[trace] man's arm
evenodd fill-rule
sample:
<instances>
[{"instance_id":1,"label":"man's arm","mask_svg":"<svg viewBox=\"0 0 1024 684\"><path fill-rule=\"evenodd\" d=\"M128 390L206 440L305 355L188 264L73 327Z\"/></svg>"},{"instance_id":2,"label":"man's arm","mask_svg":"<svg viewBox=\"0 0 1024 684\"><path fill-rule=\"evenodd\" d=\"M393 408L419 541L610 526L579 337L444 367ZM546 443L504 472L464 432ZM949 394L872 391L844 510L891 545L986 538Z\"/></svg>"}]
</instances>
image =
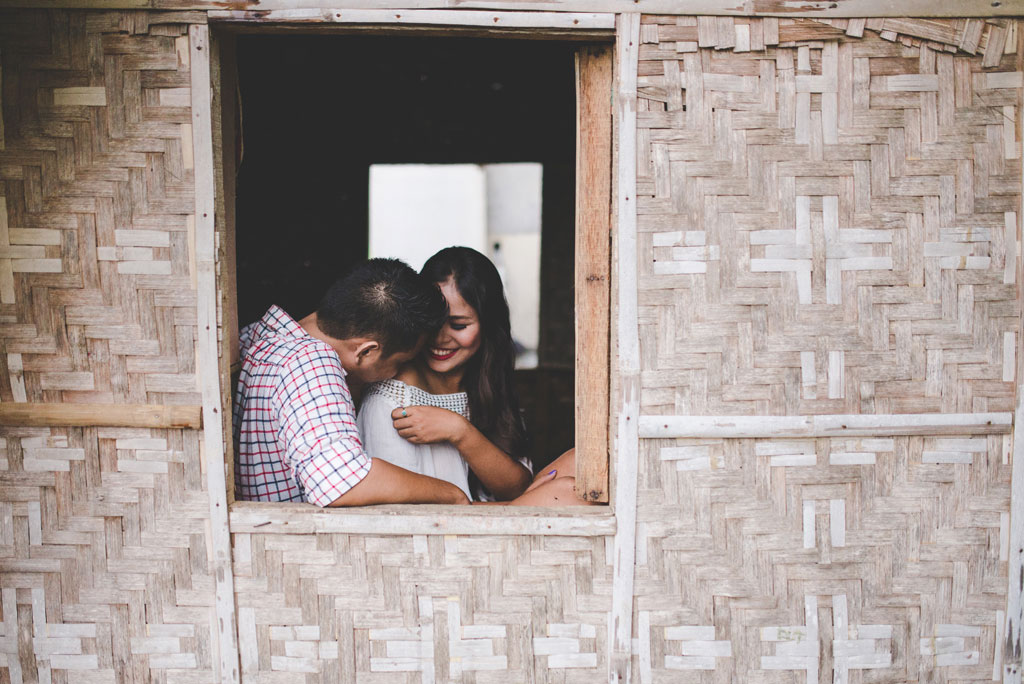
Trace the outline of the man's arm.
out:
<instances>
[{"instance_id":1,"label":"man's arm","mask_svg":"<svg viewBox=\"0 0 1024 684\"><path fill-rule=\"evenodd\" d=\"M469 500L461 489L450 482L412 472L377 458L372 458L369 473L344 494L327 505L331 507L357 506L392 503L415 503L468 504Z\"/></svg>"},{"instance_id":2,"label":"man's arm","mask_svg":"<svg viewBox=\"0 0 1024 684\"><path fill-rule=\"evenodd\" d=\"M365 452L358 433L351 398L340 362L332 351L313 350L294 357L281 377L276 393L281 429L280 437L288 444L289 465L304 488L306 501L321 506L353 506L389 503L468 503L467 497L456 485L412 472L378 459L371 459Z\"/></svg>"}]
</instances>

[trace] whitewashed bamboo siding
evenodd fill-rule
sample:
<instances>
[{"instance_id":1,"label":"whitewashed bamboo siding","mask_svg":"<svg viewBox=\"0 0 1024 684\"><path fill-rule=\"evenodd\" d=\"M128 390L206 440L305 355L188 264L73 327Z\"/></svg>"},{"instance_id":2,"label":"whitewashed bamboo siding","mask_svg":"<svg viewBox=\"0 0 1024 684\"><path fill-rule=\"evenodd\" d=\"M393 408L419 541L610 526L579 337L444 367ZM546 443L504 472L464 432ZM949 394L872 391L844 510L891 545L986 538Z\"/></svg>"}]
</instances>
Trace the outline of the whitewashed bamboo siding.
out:
<instances>
[{"instance_id":1,"label":"whitewashed bamboo siding","mask_svg":"<svg viewBox=\"0 0 1024 684\"><path fill-rule=\"evenodd\" d=\"M988 27L982 22L937 23L947 34L891 33L901 22L796 22L646 16L639 74L638 155L643 437L641 465L637 539L638 670L641 682L671 681L673 667L714 667L701 681L953 681L1001 678L1009 547L1009 434L981 434L1008 423L1015 406L1016 342L1020 318L1016 279L1020 201L1019 66L998 36L958 51L965 37ZM668 638L678 624L705 626L703 644L729 644L727 657ZM912 436L914 413L930 413L935 435Z\"/></svg>"},{"instance_id":2,"label":"whitewashed bamboo siding","mask_svg":"<svg viewBox=\"0 0 1024 684\"><path fill-rule=\"evenodd\" d=\"M304 507L234 506L229 540L211 485L220 474L215 440L194 427L0 427L0 680L15 682L416 682L593 682L607 679L615 586L614 545L635 544L631 641L619 643L634 682L948 682L1002 678L1009 562L1014 556L1010 493L1020 320L1018 271L1021 173L1019 27L1012 20L815 20L642 16L636 73L636 188L619 188L635 204L641 384L635 538L607 516L458 517L430 506L413 513L314 513ZM202 209L209 201L208 130L193 118L207 97L193 91L194 51L205 44L206 12L4 11L0 23L0 403L33 403L206 406L205 428L218 431L201 365L211 308L210 275L215 249Z\"/></svg>"}]
</instances>

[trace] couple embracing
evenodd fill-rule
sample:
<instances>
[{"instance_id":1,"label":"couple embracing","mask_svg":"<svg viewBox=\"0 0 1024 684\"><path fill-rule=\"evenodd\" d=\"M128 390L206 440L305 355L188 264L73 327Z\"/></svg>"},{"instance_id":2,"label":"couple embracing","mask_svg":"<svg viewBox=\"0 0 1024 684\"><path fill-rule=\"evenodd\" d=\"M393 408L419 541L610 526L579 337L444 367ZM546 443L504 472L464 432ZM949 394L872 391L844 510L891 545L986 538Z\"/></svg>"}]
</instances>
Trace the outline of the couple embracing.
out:
<instances>
[{"instance_id":1,"label":"couple embracing","mask_svg":"<svg viewBox=\"0 0 1024 684\"><path fill-rule=\"evenodd\" d=\"M242 500L305 501L321 506L348 506L390 503L480 503L497 501L522 505L582 505L573 492L575 467L572 449L558 458L546 472L533 477L525 431L513 385L514 353L507 305L498 271L484 255L467 247L450 247L429 258L419 275L400 260L374 259L362 263L328 290L315 312L297 322L276 306L240 333L242 366L233 411L237 485ZM352 389L364 390L357 419Z\"/></svg>"}]
</instances>

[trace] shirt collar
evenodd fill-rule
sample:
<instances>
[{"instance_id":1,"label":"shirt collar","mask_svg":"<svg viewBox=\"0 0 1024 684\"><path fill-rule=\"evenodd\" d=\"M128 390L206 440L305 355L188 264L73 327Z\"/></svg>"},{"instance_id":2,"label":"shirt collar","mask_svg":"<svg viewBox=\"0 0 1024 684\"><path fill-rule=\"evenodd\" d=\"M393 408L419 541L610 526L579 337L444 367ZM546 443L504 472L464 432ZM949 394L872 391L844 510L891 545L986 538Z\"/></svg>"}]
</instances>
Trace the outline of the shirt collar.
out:
<instances>
[{"instance_id":1,"label":"shirt collar","mask_svg":"<svg viewBox=\"0 0 1024 684\"><path fill-rule=\"evenodd\" d=\"M260 320L254 337L261 338L271 335L293 337L299 338L309 336L303 327L285 311L276 305L272 305Z\"/></svg>"}]
</instances>

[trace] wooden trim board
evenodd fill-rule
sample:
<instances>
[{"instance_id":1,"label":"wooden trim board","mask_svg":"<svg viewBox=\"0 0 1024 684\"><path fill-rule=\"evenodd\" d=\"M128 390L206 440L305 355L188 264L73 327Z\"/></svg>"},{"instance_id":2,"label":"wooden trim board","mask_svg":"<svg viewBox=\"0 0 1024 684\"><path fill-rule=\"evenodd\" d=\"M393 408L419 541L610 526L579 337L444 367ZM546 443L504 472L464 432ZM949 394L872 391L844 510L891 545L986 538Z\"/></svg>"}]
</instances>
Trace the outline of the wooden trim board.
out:
<instances>
[{"instance_id":1,"label":"wooden trim board","mask_svg":"<svg viewBox=\"0 0 1024 684\"><path fill-rule=\"evenodd\" d=\"M606 46L587 46L576 50L577 90L577 129L575 263L575 404L576 494L587 502L608 502L609 369L611 169L612 115L611 109L613 80L612 50Z\"/></svg>"},{"instance_id":2,"label":"wooden trim board","mask_svg":"<svg viewBox=\"0 0 1024 684\"><path fill-rule=\"evenodd\" d=\"M217 285L221 316L222 346L219 356L219 371L221 379L221 404L226 414L231 410L233 399L232 369L239 361L239 337L237 285L235 211L235 193L237 169L236 118L239 114L237 92L236 35L224 32L214 32L211 37L212 119L212 135L214 155L215 191L215 223L219 240L217 259ZM227 502L234 502L234 473L235 459L231 421L224 419L223 424L223 442L226 466Z\"/></svg>"},{"instance_id":3,"label":"wooden trim board","mask_svg":"<svg viewBox=\"0 0 1024 684\"><path fill-rule=\"evenodd\" d=\"M240 682L240 672L232 561L232 546L229 532L223 433L221 427L222 415L217 328L217 297L214 210L215 187L214 183L209 31L207 25L192 25L189 30L193 140L195 172L195 256L197 279L198 374L201 383L204 422L203 441L209 503L212 556L210 560L215 580L216 639L214 664L217 681L233 684Z\"/></svg>"},{"instance_id":4,"label":"wooden trim board","mask_svg":"<svg viewBox=\"0 0 1024 684\"><path fill-rule=\"evenodd\" d=\"M1011 465L1009 551L1008 560L1008 578L1005 620L1002 635L997 633L995 646L997 662L1001 653L1002 681L1006 684L1021 684L1024 667L1024 634L1021 629L1024 625L1024 440L1013 430ZM1024 312L1022 312L1017 334L1015 429L1024 419L1024 362ZM1014 264L1018 303L1022 301L1021 281L1024 271L1019 254L1021 239L1021 222L1024 215L1022 208L1018 206L1016 233L1016 249L1007 252L1018 255ZM1017 71L1024 69L1024 36L1017 34ZM1015 125L1016 140L1021 141L1022 124L1018 115ZM1024 100L1018 88L1017 106L1019 112L1024 104ZM993 672L994 680L999 672Z\"/></svg>"},{"instance_id":5,"label":"wooden trim board","mask_svg":"<svg viewBox=\"0 0 1024 684\"><path fill-rule=\"evenodd\" d=\"M319 509L303 504L272 504L253 502L237 502L231 505L230 518L232 533L284 534L289 533L306 534L321 533L392 535L471 535L606 536L614 533L617 521L607 508L584 507L555 509L529 507L493 506L456 507L420 504L378 506L348 509Z\"/></svg>"},{"instance_id":6,"label":"wooden trim board","mask_svg":"<svg viewBox=\"0 0 1024 684\"><path fill-rule=\"evenodd\" d=\"M797 416L641 416L639 420L639 437L644 438L667 439L675 438L714 439L751 438L802 438L825 437L928 435L1005 434L1013 429L1013 413L933 414L899 414L877 415L866 414Z\"/></svg>"},{"instance_id":7,"label":"wooden trim board","mask_svg":"<svg viewBox=\"0 0 1024 684\"><path fill-rule=\"evenodd\" d=\"M607 644L607 679L610 684L629 684L631 667L634 564L636 549L637 487L639 451L638 423L640 392L640 358L638 320L638 288L636 183L637 80L640 37L640 14L634 13L620 15L617 30L615 73L616 88L615 107L615 124L617 129L615 254L617 299L616 311L617 395L614 406L617 418L613 450L615 482L613 500L617 523L613 544L613 570L612 607L609 617Z\"/></svg>"},{"instance_id":8,"label":"wooden trim board","mask_svg":"<svg viewBox=\"0 0 1024 684\"><path fill-rule=\"evenodd\" d=\"M611 175L613 52L608 45L592 44L577 49L577 125L578 129L576 183L577 204L575 289L577 298L576 401L577 493L590 502L609 502L609 371ZM435 11L402 13L338 10L333 21L415 23L436 25L435 29L455 36L459 26L477 25L490 26L499 18L506 28L528 39L544 28L569 28L593 35L595 42L608 39L614 24L614 15L581 15L542 13L512 13ZM231 322L237 297L233 264L223 257L234 248L233 212L229 210L232 161L223 157L233 152L229 114L221 110L219 121L222 131L215 127L214 136L218 158L218 211L226 228L221 247L221 291L228 295L222 305ZM266 24L263 28L276 33L283 22L294 21L301 30L311 30L328 19L321 11L257 12L220 11L209 14L216 21L214 34L230 41L238 23ZM215 107L234 106L232 94L225 90L234 73L234 62L223 55L218 72L225 81L215 84ZM234 345L235 330L225 327L226 343ZM398 31L411 31L416 27L405 25L393 28ZM235 345L231 350L232 362L237 352ZM225 437L224 451L231 451ZM228 385L227 374L221 380Z\"/></svg>"},{"instance_id":9,"label":"wooden trim board","mask_svg":"<svg viewBox=\"0 0 1024 684\"><path fill-rule=\"evenodd\" d=\"M644 0L642 7L634 0L540 0L533 2L518 0L461 0L459 8L497 11L525 10L548 12L586 12L609 13L635 12L640 9L649 14L812 17L839 18L864 17L1002 17L1024 15L1024 0L946 0L942 1L926 0L810 0L796 2L792 0L692 0L682 3L677 0ZM225 0L0 0L0 7L31 8L75 8L82 9L223 10ZM338 0L239 0L230 4L237 10L285 10L330 8L338 4ZM449 9L453 4L448 0L354 0L345 4L348 9Z\"/></svg>"},{"instance_id":10,"label":"wooden trim board","mask_svg":"<svg viewBox=\"0 0 1024 684\"><path fill-rule=\"evenodd\" d=\"M440 25L448 27L526 28L552 28L578 30L614 30L615 14L605 13L509 12L494 12L451 10L390 10L335 8L304 8L262 11L212 10L208 15L210 20L222 23L303 23L356 24Z\"/></svg>"},{"instance_id":11,"label":"wooden trim board","mask_svg":"<svg viewBox=\"0 0 1024 684\"><path fill-rule=\"evenodd\" d=\"M17 403L5 402L0 404L0 425L7 427L47 427L51 426L100 427L177 428L201 429L202 425L202 407L189 405L173 406L158 405Z\"/></svg>"}]
</instances>

